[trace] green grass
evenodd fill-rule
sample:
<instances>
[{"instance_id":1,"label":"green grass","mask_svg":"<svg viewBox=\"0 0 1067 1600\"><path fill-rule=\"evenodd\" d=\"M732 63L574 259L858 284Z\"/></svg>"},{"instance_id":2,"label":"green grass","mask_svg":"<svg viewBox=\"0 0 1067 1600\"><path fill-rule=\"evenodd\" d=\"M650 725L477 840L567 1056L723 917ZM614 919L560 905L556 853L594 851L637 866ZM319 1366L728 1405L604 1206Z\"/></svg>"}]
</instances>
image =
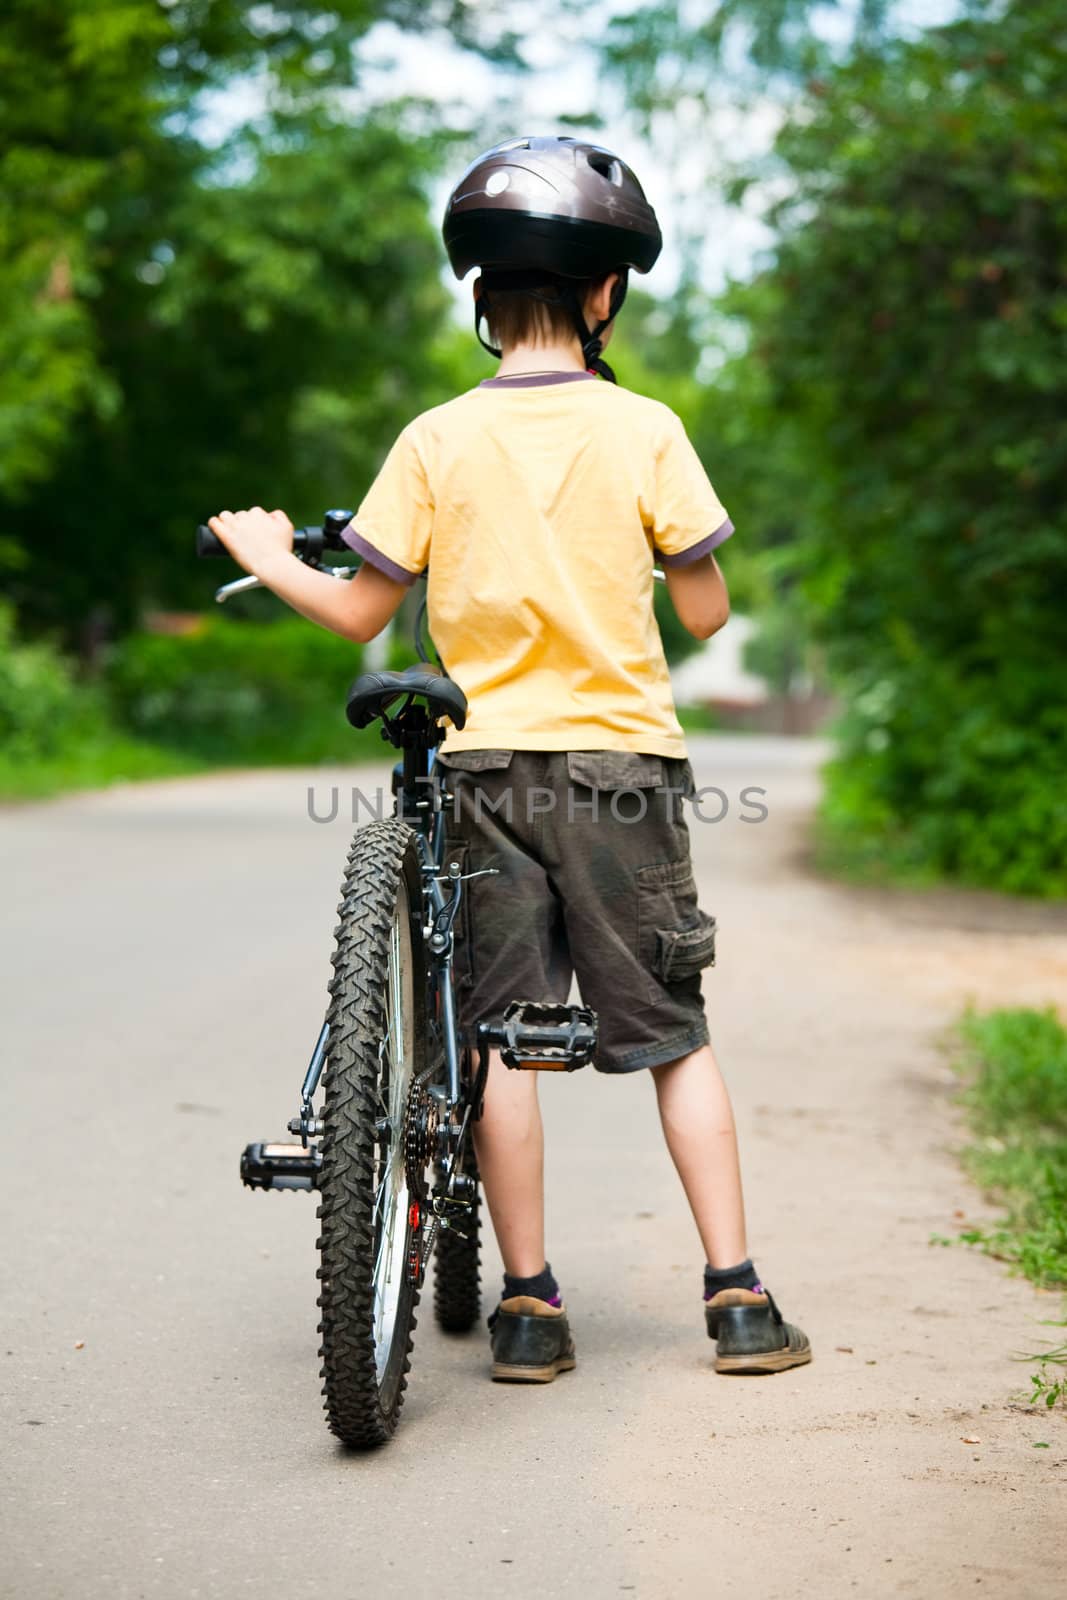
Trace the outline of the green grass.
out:
<instances>
[{"instance_id":1,"label":"green grass","mask_svg":"<svg viewBox=\"0 0 1067 1600\"><path fill-rule=\"evenodd\" d=\"M1012 1264L1036 1284L1048 1288L1067 1284L1067 1031L1052 1008L1042 1011L1012 1008L981 1015L969 1011L959 1026L962 1097L975 1138L964 1152L964 1164L981 1187L1003 1207L1003 1216L992 1226L965 1230L960 1239ZM1067 1343L1033 1356L1039 1367L1032 1377L1033 1397L1051 1405L1067 1399Z\"/></svg>"},{"instance_id":2,"label":"green grass","mask_svg":"<svg viewBox=\"0 0 1067 1600\"><path fill-rule=\"evenodd\" d=\"M205 741L206 747L171 745L133 736L106 725L73 740L61 753L13 756L0 748L0 802L46 799L66 792L107 787L115 784L227 770L244 771L261 767L352 765L397 759L394 751L379 739L377 727L359 732L346 727L334 716L330 724L311 719L294 729L283 727L252 740L234 741L228 756L215 742Z\"/></svg>"},{"instance_id":3,"label":"green grass","mask_svg":"<svg viewBox=\"0 0 1067 1600\"><path fill-rule=\"evenodd\" d=\"M919 890L943 887L952 881L950 876L923 858L909 838L888 818L869 824L836 805L834 797L827 790L814 817L811 835L812 861L817 871L857 886Z\"/></svg>"},{"instance_id":4,"label":"green grass","mask_svg":"<svg viewBox=\"0 0 1067 1600\"><path fill-rule=\"evenodd\" d=\"M721 721L712 708L705 706L678 706L676 709L679 722L685 732L699 733L720 731Z\"/></svg>"},{"instance_id":5,"label":"green grass","mask_svg":"<svg viewBox=\"0 0 1067 1600\"><path fill-rule=\"evenodd\" d=\"M107 787L122 783L229 770L240 772L263 767L353 765L398 759L392 749L369 735L353 732L345 742L334 741L325 753L312 737L267 740L243 749L229 762L214 752L209 754L158 745L114 732L77 746L60 756L14 761L0 751L0 803L48 799L66 792Z\"/></svg>"},{"instance_id":6,"label":"green grass","mask_svg":"<svg viewBox=\"0 0 1067 1600\"><path fill-rule=\"evenodd\" d=\"M134 739L117 732L105 731L61 754L18 759L0 751L0 800L29 800L47 798L67 791L106 787L117 783L187 774L203 770L207 764L193 756Z\"/></svg>"}]
</instances>

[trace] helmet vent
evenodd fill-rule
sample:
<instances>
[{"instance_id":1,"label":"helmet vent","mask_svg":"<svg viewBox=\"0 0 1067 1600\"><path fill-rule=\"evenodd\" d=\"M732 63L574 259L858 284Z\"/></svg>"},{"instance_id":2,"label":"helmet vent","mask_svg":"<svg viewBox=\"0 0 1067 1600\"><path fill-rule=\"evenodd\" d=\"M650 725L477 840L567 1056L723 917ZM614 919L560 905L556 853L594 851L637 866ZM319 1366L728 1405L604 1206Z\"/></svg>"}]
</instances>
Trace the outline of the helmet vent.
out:
<instances>
[{"instance_id":1,"label":"helmet vent","mask_svg":"<svg viewBox=\"0 0 1067 1600\"><path fill-rule=\"evenodd\" d=\"M607 155L595 151L588 154L587 158L589 166L600 175L615 185L620 186L622 182L622 174L621 163Z\"/></svg>"}]
</instances>

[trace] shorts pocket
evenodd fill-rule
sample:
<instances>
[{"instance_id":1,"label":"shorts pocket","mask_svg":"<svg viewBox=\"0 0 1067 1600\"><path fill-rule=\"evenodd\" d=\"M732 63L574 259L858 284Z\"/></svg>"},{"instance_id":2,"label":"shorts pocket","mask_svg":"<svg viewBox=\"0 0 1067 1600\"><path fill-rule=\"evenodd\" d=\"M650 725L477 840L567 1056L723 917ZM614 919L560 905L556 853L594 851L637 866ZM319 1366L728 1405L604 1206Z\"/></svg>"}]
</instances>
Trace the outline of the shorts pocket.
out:
<instances>
[{"instance_id":1,"label":"shorts pocket","mask_svg":"<svg viewBox=\"0 0 1067 1600\"><path fill-rule=\"evenodd\" d=\"M503 770L509 766L514 752L510 750L481 749L467 751L439 752L436 758L444 767L454 770L472 773L494 770Z\"/></svg>"},{"instance_id":2,"label":"shorts pocket","mask_svg":"<svg viewBox=\"0 0 1067 1600\"><path fill-rule=\"evenodd\" d=\"M579 751L567 753L567 768L570 781L597 790L626 790L662 787L664 782L663 758L654 755L620 751Z\"/></svg>"},{"instance_id":3,"label":"shorts pocket","mask_svg":"<svg viewBox=\"0 0 1067 1600\"><path fill-rule=\"evenodd\" d=\"M686 757L664 758L667 786L685 798L691 798L696 792L695 780L690 760Z\"/></svg>"},{"instance_id":4,"label":"shorts pocket","mask_svg":"<svg viewBox=\"0 0 1067 1600\"><path fill-rule=\"evenodd\" d=\"M473 970L471 928L470 880L462 884L460 905L453 926L453 978L457 989L470 989L473 984ZM470 871L470 843L462 838L447 838L444 856L444 870L447 874L450 862L457 862L463 875Z\"/></svg>"},{"instance_id":5,"label":"shorts pocket","mask_svg":"<svg viewBox=\"0 0 1067 1600\"><path fill-rule=\"evenodd\" d=\"M678 982L715 963L716 919L698 909L699 922L695 927L687 929L657 929L657 970L664 983Z\"/></svg>"},{"instance_id":6,"label":"shorts pocket","mask_svg":"<svg viewBox=\"0 0 1067 1600\"><path fill-rule=\"evenodd\" d=\"M679 983L715 963L715 919L699 908L691 861L688 855L673 861L650 864L637 869L639 954L642 963L660 986Z\"/></svg>"}]
</instances>

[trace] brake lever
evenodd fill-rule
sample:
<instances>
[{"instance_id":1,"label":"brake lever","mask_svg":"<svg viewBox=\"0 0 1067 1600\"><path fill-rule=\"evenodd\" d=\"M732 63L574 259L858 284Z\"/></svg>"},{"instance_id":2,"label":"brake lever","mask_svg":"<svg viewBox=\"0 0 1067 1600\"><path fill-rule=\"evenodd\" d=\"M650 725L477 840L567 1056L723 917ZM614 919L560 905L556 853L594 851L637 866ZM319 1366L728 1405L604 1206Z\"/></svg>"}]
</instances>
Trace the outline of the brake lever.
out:
<instances>
[{"instance_id":1,"label":"brake lever","mask_svg":"<svg viewBox=\"0 0 1067 1600\"><path fill-rule=\"evenodd\" d=\"M254 575L248 575L220 587L215 593L214 600L219 604L223 604L233 595L265 586L259 578ZM338 567L319 567L315 569L323 572L332 577L347 581L352 579L358 570L358 566L346 565Z\"/></svg>"},{"instance_id":2,"label":"brake lever","mask_svg":"<svg viewBox=\"0 0 1067 1600\"><path fill-rule=\"evenodd\" d=\"M233 595L239 593L264 586L259 578L254 575L248 575L240 579L231 581L217 589L214 596L216 603L222 604Z\"/></svg>"}]
</instances>

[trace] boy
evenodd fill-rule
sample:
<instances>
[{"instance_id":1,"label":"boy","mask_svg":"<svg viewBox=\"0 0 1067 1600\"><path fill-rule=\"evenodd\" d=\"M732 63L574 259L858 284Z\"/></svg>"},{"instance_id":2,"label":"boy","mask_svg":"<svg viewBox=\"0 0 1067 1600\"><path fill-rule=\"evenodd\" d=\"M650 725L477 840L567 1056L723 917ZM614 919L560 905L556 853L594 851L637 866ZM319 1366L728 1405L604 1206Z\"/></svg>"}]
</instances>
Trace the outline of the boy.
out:
<instances>
[{"instance_id":1,"label":"boy","mask_svg":"<svg viewBox=\"0 0 1067 1600\"><path fill-rule=\"evenodd\" d=\"M714 958L714 921L697 907L687 832L676 798L694 787L652 607L653 561L663 564L672 603L689 632L706 639L727 621L729 597L713 552L733 530L678 419L666 406L617 387L602 354L625 296L629 268L647 273L662 248L657 220L632 172L609 150L569 138L524 138L495 146L467 170L448 202L443 237L457 278L476 265L475 330L486 317L499 375L417 418L402 432L345 536L364 562L349 586L305 568L291 556L291 526L282 512L223 512L210 524L238 561L308 618L361 642L381 631L429 560L429 627L442 660L470 701L465 730L450 730L439 754L457 794L451 845L470 871L498 867L490 894L478 878L469 885L474 937L458 932L456 963L460 1022L466 1029L516 998L566 1001L574 970L585 1002L599 1012L598 1070L652 1072L663 1130L705 1249L704 1310L719 1372L775 1372L810 1360L807 1336L783 1319L748 1258L735 1128L730 1101L709 1043L699 975ZM503 1297L489 1319L494 1377L546 1382L576 1364L568 1317L543 1247L543 1139L535 1072L507 1070L494 1052L475 1142L480 1174L505 1268Z\"/></svg>"}]
</instances>

